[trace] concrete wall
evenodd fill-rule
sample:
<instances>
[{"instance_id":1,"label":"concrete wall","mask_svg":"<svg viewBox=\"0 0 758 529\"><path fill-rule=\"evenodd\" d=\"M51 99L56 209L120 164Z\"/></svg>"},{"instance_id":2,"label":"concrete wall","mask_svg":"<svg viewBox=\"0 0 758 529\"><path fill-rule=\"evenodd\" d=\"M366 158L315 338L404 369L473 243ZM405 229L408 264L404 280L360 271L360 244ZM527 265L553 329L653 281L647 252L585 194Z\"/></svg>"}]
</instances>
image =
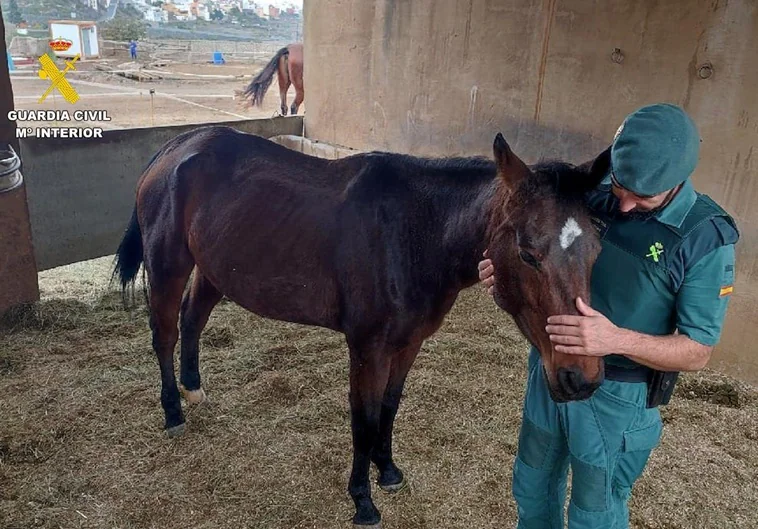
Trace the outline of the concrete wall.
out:
<instances>
[{"instance_id":1,"label":"concrete wall","mask_svg":"<svg viewBox=\"0 0 758 529\"><path fill-rule=\"evenodd\" d=\"M723 339L713 364L758 383L758 207L758 90L758 3L751 0L610 0L604 1L576 0L311 0L305 3L305 83L308 88L307 137L360 149L380 148L419 154L491 154L492 140L500 130L529 164L541 157L560 157L577 163L591 158L609 144L624 115L647 103L667 101L683 105L698 123L703 140L700 165L693 178L697 188L715 198L737 218L743 234L738 249L737 280Z\"/></svg>"},{"instance_id":2,"label":"concrete wall","mask_svg":"<svg viewBox=\"0 0 758 529\"><path fill-rule=\"evenodd\" d=\"M353 155L362 152L358 150L330 144L316 141L299 135L282 135L269 138L273 141L290 149L312 156L333 160Z\"/></svg>"},{"instance_id":3,"label":"concrete wall","mask_svg":"<svg viewBox=\"0 0 758 529\"><path fill-rule=\"evenodd\" d=\"M199 127L196 125L103 131L103 139L26 139L21 142L34 245L38 269L41 270L114 253L130 218L134 203L136 182L152 156L167 140L181 133ZM267 137L302 133L302 115L293 117L229 122L218 125L229 125L239 130Z\"/></svg>"}]
</instances>

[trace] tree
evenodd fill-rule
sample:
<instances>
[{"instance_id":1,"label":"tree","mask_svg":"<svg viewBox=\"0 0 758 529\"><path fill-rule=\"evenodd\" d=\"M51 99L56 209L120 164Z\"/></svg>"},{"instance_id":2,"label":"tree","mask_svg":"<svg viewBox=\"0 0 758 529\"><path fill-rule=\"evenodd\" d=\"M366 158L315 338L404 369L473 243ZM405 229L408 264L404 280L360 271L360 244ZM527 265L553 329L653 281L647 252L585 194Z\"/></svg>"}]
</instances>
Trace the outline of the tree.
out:
<instances>
[{"instance_id":1,"label":"tree","mask_svg":"<svg viewBox=\"0 0 758 529\"><path fill-rule=\"evenodd\" d=\"M138 40L145 37L147 33L147 24L141 20L125 17L117 17L102 26L101 33L104 38L110 40L121 41Z\"/></svg>"},{"instance_id":2,"label":"tree","mask_svg":"<svg viewBox=\"0 0 758 529\"><path fill-rule=\"evenodd\" d=\"M23 21L23 17L20 10L16 0L10 0L9 5L8 21L13 24L18 24Z\"/></svg>"}]
</instances>

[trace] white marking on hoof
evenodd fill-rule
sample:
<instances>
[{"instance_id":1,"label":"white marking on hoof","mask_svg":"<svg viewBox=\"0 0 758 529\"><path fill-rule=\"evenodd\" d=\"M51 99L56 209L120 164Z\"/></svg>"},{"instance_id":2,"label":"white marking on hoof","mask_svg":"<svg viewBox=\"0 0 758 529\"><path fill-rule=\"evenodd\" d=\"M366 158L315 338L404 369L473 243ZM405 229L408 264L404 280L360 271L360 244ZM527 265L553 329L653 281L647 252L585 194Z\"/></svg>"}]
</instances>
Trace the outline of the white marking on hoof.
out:
<instances>
[{"instance_id":1,"label":"white marking on hoof","mask_svg":"<svg viewBox=\"0 0 758 529\"><path fill-rule=\"evenodd\" d=\"M167 429L166 431L169 438L174 438L182 435L185 431L186 427L186 423L184 423Z\"/></svg>"},{"instance_id":2,"label":"white marking on hoof","mask_svg":"<svg viewBox=\"0 0 758 529\"><path fill-rule=\"evenodd\" d=\"M184 386L180 385L180 391L182 395L187 402L192 405L197 405L205 402L207 398L205 392L201 387L197 390L187 390Z\"/></svg>"},{"instance_id":3,"label":"white marking on hoof","mask_svg":"<svg viewBox=\"0 0 758 529\"><path fill-rule=\"evenodd\" d=\"M356 529L381 529L382 525L381 526L381 520L380 522L372 525L363 525L353 524L353 528Z\"/></svg>"},{"instance_id":4,"label":"white marking on hoof","mask_svg":"<svg viewBox=\"0 0 758 529\"><path fill-rule=\"evenodd\" d=\"M561 248L565 250L573 243L576 238L580 236L583 232L576 221L573 217L569 217L562 229L559 239Z\"/></svg>"}]
</instances>

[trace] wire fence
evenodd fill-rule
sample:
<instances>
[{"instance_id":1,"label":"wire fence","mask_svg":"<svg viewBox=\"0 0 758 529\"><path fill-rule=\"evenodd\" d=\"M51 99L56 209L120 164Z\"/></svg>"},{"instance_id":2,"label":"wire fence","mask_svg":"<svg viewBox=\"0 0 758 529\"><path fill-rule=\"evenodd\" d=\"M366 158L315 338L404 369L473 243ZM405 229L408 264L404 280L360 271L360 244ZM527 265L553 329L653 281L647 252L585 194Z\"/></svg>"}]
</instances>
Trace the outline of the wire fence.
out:
<instances>
[{"instance_id":1,"label":"wire fence","mask_svg":"<svg viewBox=\"0 0 758 529\"><path fill-rule=\"evenodd\" d=\"M194 40L167 40L169 39L138 41L138 56L154 61L169 61L185 63L204 63L212 60L214 52L220 52L226 61L245 62L254 63L267 60L288 42L267 42L263 43L253 42ZM105 40L101 42L101 58L121 58L128 59L128 42Z\"/></svg>"}]
</instances>

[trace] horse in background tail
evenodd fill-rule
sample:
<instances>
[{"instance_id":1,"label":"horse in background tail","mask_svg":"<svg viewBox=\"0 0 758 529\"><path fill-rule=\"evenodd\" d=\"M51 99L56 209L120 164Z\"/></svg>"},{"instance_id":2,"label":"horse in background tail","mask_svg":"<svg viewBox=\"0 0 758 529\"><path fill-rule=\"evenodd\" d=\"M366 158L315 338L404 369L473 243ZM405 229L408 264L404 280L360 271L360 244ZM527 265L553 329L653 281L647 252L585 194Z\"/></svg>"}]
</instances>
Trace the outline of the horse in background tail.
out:
<instances>
[{"instance_id":1,"label":"horse in background tail","mask_svg":"<svg viewBox=\"0 0 758 529\"><path fill-rule=\"evenodd\" d=\"M249 107L254 105L260 107L265 94L270 86L275 72L277 73L281 104L281 114L287 116L287 93L290 85L294 85L296 90L296 97L291 106L291 114L295 116L304 99L303 76L303 45L299 43L292 43L280 49L263 69L257 74L243 91L236 91L236 95L242 97L246 102L245 106Z\"/></svg>"}]
</instances>

